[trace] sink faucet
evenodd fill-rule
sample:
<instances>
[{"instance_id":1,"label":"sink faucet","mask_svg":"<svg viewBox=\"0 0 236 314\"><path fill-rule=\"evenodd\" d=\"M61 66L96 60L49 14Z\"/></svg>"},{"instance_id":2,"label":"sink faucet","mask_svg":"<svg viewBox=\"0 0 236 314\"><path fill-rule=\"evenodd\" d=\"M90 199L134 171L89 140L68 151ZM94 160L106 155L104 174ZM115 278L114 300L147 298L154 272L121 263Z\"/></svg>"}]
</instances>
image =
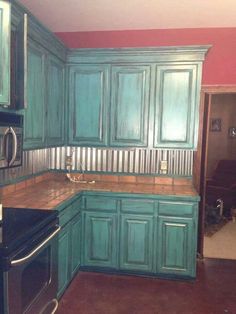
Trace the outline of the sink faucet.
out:
<instances>
[{"instance_id":1,"label":"sink faucet","mask_svg":"<svg viewBox=\"0 0 236 314\"><path fill-rule=\"evenodd\" d=\"M81 171L81 174L78 176L72 176L71 172L73 163L72 156L73 158L73 150L72 148L71 154L66 156L65 162L65 166L67 171L66 176L71 182L78 183L95 183L95 181L94 180L90 181L81 180L81 177L83 177L85 171L84 168L83 164L80 161L79 163Z\"/></svg>"},{"instance_id":2,"label":"sink faucet","mask_svg":"<svg viewBox=\"0 0 236 314\"><path fill-rule=\"evenodd\" d=\"M68 155L67 157L66 155L65 164L66 168L68 172L71 172L72 166L72 155Z\"/></svg>"}]
</instances>

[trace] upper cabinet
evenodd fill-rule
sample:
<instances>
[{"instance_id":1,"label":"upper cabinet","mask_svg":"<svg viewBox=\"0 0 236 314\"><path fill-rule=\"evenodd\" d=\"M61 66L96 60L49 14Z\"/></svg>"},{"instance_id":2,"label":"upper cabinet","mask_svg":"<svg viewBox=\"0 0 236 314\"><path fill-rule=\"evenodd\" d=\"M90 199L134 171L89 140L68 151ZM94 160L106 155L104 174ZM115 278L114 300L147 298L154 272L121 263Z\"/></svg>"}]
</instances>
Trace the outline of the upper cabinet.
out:
<instances>
[{"instance_id":1,"label":"upper cabinet","mask_svg":"<svg viewBox=\"0 0 236 314\"><path fill-rule=\"evenodd\" d=\"M16 1L12 1L11 7L7 1L0 1L0 100L0 104L7 108L0 108L0 110L20 110L24 117L24 149L34 149L52 146L64 145L64 129L65 75L66 47L29 12Z\"/></svg>"},{"instance_id":2,"label":"upper cabinet","mask_svg":"<svg viewBox=\"0 0 236 314\"><path fill-rule=\"evenodd\" d=\"M107 145L107 121L109 98L109 86L108 82L109 66L105 65L81 65L70 68L69 95L69 119L68 123L69 137L69 143L72 144L104 146Z\"/></svg>"},{"instance_id":3,"label":"upper cabinet","mask_svg":"<svg viewBox=\"0 0 236 314\"><path fill-rule=\"evenodd\" d=\"M47 63L46 82L47 82L46 93L47 106L46 109L46 138L47 146L63 145L64 141L64 103L65 85L64 64L57 58L51 55L49 55L47 59Z\"/></svg>"},{"instance_id":4,"label":"upper cabinet","mask_svg":"<svg viewBox=\"0 0 236 314\"><path fill-rule=\"evenodd\" d=\"M156 66L155 111L155 124L154 147L171 148L194 148L195 144L195 136L198 134L194 131L197 124L198 97L200 84L200 79L198 73L198 65L192 64L188 64L179 62L179 64L161 65Z\"/></svg>"},{"instance_id":5,"label":"upper cabinet","mask_svg":"<svg viewBox=\"0 0 236 314\"><path fill-rule=\"evenodd\" d=\"M0 50L0 105L1 105L12 110L21 109L25 107L27 98L26 97L27 65L27 15L23 12L17 17L13 14L14 10L14 4L10 5L8 1L0 1L0 43L1 41Z\"/></svg>"},{"instance_id":6,"label":"upper cabinet","mask_svg":"<svg viewBox=\"0 0 236 314\"><path fill-rule=\"evenodd\" d=\"M45 50L38 45L37 45L31 41L28 47L28 73L27 96L28 102L27 107L24 112L24 148L28 149L37 147L38 148L44 147L45 131L45 74Z\"/></svg>"},{"instance_id":7,"label":"upper cabinet","mask_svg":"<svg viewBox=\"0 0 236 314\"><path fill-rule=\"evenodd\" d=\"M28 68L27 91L27 105L24 111L25 130L24 131L24 149L30 149L41 148L51 146L58 146L64 144L64 123L65 81L65 74L64 76L65 67L63 62L33 40L29 40L28 49Z\"/></svg>"},{"instance_id":8,"label":"upper cabinet","mask_svg":"<svg viewBox=\"0 0 236 314\"><path fill-rule=\"evenodd\" d=\"M21 110L24 115L24 149L34 149L64 145L66 140L69 145L100 147L135 148L196 149L197 144L199 105L202 65L209 46L162 47L150 48L90 49L72 49L68 51L60 41L17 2L13 0L11 8L8 1L0 1L0 105L7 106L11 103L10 109ZM65 74L65 65L69 70ZM65 100L69 101L65 108Z\"/></svg>"},{"instance_id":9,"label":"upper cabinet","mask_svg":"<svg viewBox=\"0 0 236 314\"><path fill-rule=\"evenodd\" d=\"M146 147L148 142L148 129L147 131L148 123L149 104L150 84L150 66L132 64L132 65L112 66L111 89L111 110L110 121L111 125L110 132L110 146L137 146Z\"/></svg>"},{"instance_id":10,"label":"upper cabinet","mask_svg":"<svg viewBox=\"0 0 236 314\"><path fill-rule=\"evenodd\" d=\"M68 61L70 71L69 92L69 144L84 146L82 145L119 147L140 147L172 149L196 149L197 145L199 104L202 69L202 64L209 46L187 46L185 47L137 48L111 49L78 49L74 49L69 52Z\"/></svg>"},{"instance_id":11,"label":"upper cabinet","mask_svg":"<svg viewBox=\"0 0 236 314\"><path fill-rule=\"evenodd\" d=\"M69 144L90 146L139 146L146 147L148 134L147 128L148 120L150 81L150 67L142 65L128 65L112 66L105 64L82 64L70 67L69 96L69 123L68 127L69 133Z\"/></svg>"},{"instance_id":12,"label":"upper cabinet","mask_svg":"<svg viewBox=\"0 0 236 314\"><path fill-rule=\"evenodd\" d=\"M27 106L27 49L27 44L28 40L27 36L28 28L28 16L25 12L14 27L12 25L11 36L11 95L11 107L15 109L21 109Z\"/></svg>"},{"instance_id":13,"label":"upper cabinet","mask_svg":"<svg viewBox=\"0 0 236 314\"><path fill-rule=\"evenodd\" d=\"M2 105L9 106L10 104L10 36L11 32L10 15L10 5L8 2L4 1L0 1L0 104Z\"/></svg>"}]
</instances>

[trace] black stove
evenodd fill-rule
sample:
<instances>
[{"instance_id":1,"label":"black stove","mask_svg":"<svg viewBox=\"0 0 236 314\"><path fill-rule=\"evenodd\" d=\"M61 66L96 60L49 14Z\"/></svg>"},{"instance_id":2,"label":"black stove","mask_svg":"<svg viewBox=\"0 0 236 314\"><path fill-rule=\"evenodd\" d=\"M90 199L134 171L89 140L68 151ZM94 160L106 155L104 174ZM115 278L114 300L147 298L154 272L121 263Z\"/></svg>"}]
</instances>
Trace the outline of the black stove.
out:
<instances>
[{"instance_id":1,"label":"black stove","mask_svg":"<svg viewBox=\"0 0 236 314\"><path fill-rule=\"evenodd\" d=\"M23 208L3 208L3 219L0 225L0 268L3 268L3 260L14 254L18 254L20 250L28 249L34 245L41 237L47 235L47 233L50 233L51 226L55 226L55 222L57 222L57 211L53 210L46 210Z\"/></svg>"},{"instance_id":2,"label":"black stove","mask_svg":"<svg viewBox=\"0 0 236 314\"><path fill-rule=\"evenodd\" d=\"M58 303L56 298L57 288L58 239L57 236L60 230L58 223L58 212L55 210L48 210L17 208L3 208L2 219L0 223L0 313L15 314L28 314L51 313L51 308L57 309Z\"/></svg>"}]
</instances>

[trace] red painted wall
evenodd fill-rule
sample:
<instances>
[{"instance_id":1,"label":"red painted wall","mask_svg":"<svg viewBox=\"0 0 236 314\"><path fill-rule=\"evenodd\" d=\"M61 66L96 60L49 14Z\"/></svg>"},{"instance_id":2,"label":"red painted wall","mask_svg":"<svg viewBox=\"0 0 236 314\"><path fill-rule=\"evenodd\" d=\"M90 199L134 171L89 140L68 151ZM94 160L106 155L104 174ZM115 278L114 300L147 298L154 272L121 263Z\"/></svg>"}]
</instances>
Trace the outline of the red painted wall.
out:
<instances>
[{"instance_id":1,"label":"red painted wall","mask_svg":"<svg viewBox=\"0 0 236 314\"><path fill-rule=\"evenodd\" d=\"M106 31L80 32L55 33L69 48L101 48L134 47L159 46L192 45L212 45L212 47L208 53L205 60L203 70L203 85L236 85L236 28L206 28L204 29L171 29L149 30Z\"/></svg>"}]
</instances>

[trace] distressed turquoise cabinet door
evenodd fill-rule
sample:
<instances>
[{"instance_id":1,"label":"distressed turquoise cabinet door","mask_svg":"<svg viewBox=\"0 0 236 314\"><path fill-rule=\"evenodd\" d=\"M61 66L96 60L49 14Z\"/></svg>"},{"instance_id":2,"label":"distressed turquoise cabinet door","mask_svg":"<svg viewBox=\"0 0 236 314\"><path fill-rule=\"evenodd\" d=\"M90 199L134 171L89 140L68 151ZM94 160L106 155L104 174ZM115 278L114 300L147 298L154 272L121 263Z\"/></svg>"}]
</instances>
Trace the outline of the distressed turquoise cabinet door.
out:
<instances>
[{"instance_id":1,"label":"distressed turquoise cabinet door","mask_svg":"<svg viewBox=\"0 0 236 314\"><path fill-rule=\"evenodd\" d=\"M64 64L59 60L53 56L49 56L47 60L48 60L47 65L47 94L46 125L47 125L46 134L47 146L63 145L64 143L64 93L65 89L64 82Z\"/></svg>"},{"instance_id":2,"label":"distressed turquoise cabinet door","mask_svg":"<svg viewBox=\"0 0 236 314\"><path fill-rule=\"evenodd\" d=\"M70 257L71 263L71 278L74 276L78 269L80 265L81 257L81 219L80 214L73 218L73 219L71 222L71 259Z\"/></svg>"},{"instance_id":3,"label":"distressed turquoise cabinet door","mask_svg":"<svg viewBox=\"0 0 236 314\"><path fill-rule=\"evenodd\" d=\"M28 102L26 110L25 108L24 131L24 148L26 149L39 148L44 147L45 133L45 68L45 53L43 49L35 44L31 43L28 48L28 73L27 96Z\"/></svg>"},{"instance_id":4,"label":"distressed turquoise cabinet door","mask_svg":"<svg viewBox=\"0 0 236 314\"><path fill-rule=\"evenodd\" d=\"M60 231L58 245L58 294L56 295L60 296L64 291L70 279L69 265L70 263L70 237L71 239L70 231L70 227L71 226L67 225Z\"/></svg>"},{"instance_id":5,"label":"distressed turquoise cabinet door","mask_svg":"<svg viewBox=\"0 0 236 314\"><path fill-rule=\"evenodd\" d=\"M69 131L69 144L82 145L106 146L107 142L106 128L107 122L107 110L109 99L109 84L108 82L109 66L105 65L81 65L79 66L71 67L70 71L69 94L69 123L68 127Z\"/></svg>"},{"instance_id":6,"label":"distressed turquoise cabinet door","mask_svg":"<svg viewBox=\"0 0 236 314\"><path fill-rule=\"evenodd\" d=\"M120 250L120 268L123 269L135 270L153 272L153 217L137 215L122 214L121 219L121 227Z\"/></svg>"},{"instance_id":7,"label":"distressed turquoise cabinet door","mask_svg":"<svg viewBox=\"0 0 236 314\"><path fill-rule=\"evenodd\" d=\"M117 267L117 215L110 213L102 213L91 212L85 213L84 220L84 239L83 237L84 245L84 266L95 266L110 267L114 268Z\"/></svg>"},{"instance_id":8,"label":"distressed turquoise cabinet door","mask_svg":"<svg viewBox=\"0 0 236 314\"><path fill-rule=\"evenodd\" d=\"M10 105L10 37L11 31L10 12L10 3L9 3L5 1L0 1L0 104L6 105Z\"/></svg>"},{"instance_id":9,"label":"distressed turquoise cabinet door","mask_svg":"<svg viewBox=\"0 0 236 314\"><path fill-rule=\"evenodd\" d=\"M158 266L157 273L164 274L182 276L195 277L196 259L196 235L195 224L191 218L158 217L158 237L157 260Z\"/></svg>"},{"instance_id":10,"label":"distressed turquoise cabinet door","mask_svg":"<svg viewBox=\"0 0 236 314\"><path fill-rule=\"evenodd\" d=\"M159 65L156 69L156 84L155 117L154 147L171 148L186 148L193 149L196 145L197 130L199 91L200 82L198 79L198 65Z\"/></svg>"},{"instance_id":11,"label":"distressed turquoise cabinet door","mask_svg":"<svg viewBox=\"0 0 236 314\"><path fill-rule=\"evenodd\" d=\"M148 123L149 105L150 83L150 66L142 65L125 65L121 66L112 66L111 110L110 125L110 146L135 146L146 147L148 143Z\"/></svg>"}]
</instances>

